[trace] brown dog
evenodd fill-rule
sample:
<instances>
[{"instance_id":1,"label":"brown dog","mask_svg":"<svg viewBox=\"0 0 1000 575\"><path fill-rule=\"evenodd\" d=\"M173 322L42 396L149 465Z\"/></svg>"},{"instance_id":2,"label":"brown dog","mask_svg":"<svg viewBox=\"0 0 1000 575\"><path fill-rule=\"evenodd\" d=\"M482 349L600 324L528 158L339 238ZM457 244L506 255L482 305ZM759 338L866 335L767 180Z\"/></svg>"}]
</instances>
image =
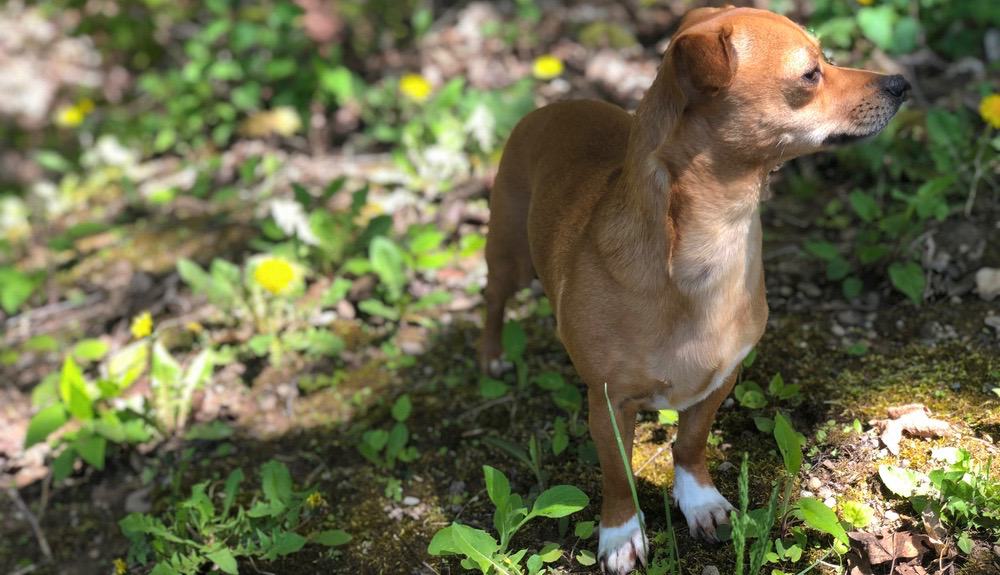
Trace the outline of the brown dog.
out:
<instances>
[{"instance_id":1,"label":"brown dog","mask_svg":"<svg viewBox=\"0 0 1000 575\"><path fill-rule=\"evenodd\" d=\"M507 143L491 198L491 220L486 252L489 269L486 291L487 312L481 352L482 368L492 370L501 354L500 338L506 300L518 289L529 284L537 272L555 311L559 335L588 390L590 430L599 454L603 483L599 553L604 569L625 574L648 554L612 428L604 394L605 383L630 457L637 410L672 408L681 412L673 453L675 468L674 495L693 535L712 540L732 507L714 486L706 465L706 439L717 409L733 387L737 367L762 334L768 314L761 258L761 226L757 207L771 172L787 159L880 132L905 99L909 86L904 78L833 66L825 61L817 40L789 19L766 11L743 8L703 8L688 13L670 44L656 78L633 116L610 104L594 101L569 101L546 106L522 118Z\"/></svg>"}]
</instances>

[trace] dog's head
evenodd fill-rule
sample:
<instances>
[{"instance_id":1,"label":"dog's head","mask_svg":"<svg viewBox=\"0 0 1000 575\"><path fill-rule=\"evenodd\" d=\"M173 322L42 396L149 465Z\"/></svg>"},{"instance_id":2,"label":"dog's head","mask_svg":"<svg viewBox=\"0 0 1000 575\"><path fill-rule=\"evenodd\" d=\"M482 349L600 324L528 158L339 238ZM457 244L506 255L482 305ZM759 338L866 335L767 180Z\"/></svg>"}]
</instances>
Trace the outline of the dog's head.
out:
<instances>
[{"instance_id":1,"label":"dog's head","mask_svg":"<svg viewBox=\"0 0 1000 575\"><path fill-rule=\"evenodd\" d=\"M835 66L825 59L818 40L805 30L785 17L763 10L730 7L695 9L685 17L666 54L661 74L667 74L685 104L679 121L697 123L709 130L730 153L749 158L766 158L778 162L827 147L874 135L884 128L906 98L910 86L903 77Z\"/></svg>"}]
</instances>

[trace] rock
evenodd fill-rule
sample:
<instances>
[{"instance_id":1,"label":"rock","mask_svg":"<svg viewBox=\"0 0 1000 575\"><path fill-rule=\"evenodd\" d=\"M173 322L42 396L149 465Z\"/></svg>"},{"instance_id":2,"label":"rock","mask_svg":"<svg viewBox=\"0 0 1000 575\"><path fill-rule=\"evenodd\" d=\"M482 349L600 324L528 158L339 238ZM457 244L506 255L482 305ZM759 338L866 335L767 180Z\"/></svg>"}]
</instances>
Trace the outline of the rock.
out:
<instances>
[{"instance_id":1,"label":"rock","mask_svg":"<svg viewBox=\"0 0 1000 575\"><path fill-rule=\"evenodd\" d=\"M976 287L977 294L985 301L991 301L1000 295L1000 269L984 267L978 270L975 275Z\"/></svg>"},{"instance_id":2,"label":"rock","mask_svg":"<svg viewBox=\"0 0 1000 575\"><path fill-rule=\"evenodd\" d=\"M891 522L897 521L900 517L898 513L892 510L887 510L884 515L884 520Z\"/></svg>"},{"instance_id":3,"label":"rock","mask_svg":"<svg viewBox=\"0 0 1000 575\"><path fill-rule=\"evenodd\" d=\"M818 490L823 485L820 479L816 477L810 477L808 484L809 488L814 491Z\"/></svg>"},{"instance_id":4,"label":"rock","mask_svg":"<svg viewBox=\"0 0 1000 575\"><path fill-rule=\"evenodd\" d=\"M421 502L419 499L413 496L407 496L402 499L402 504L408 506L412 506L416 505Z\"/></svg>"},{"instance_id":5,"label":"rock","mask_svg":"<svg viewBox=\"0 0 1000 575\"><path fill-rule=\"evenodd\" d=\"M734 464L728 461L724 461L724 462L720 464L717 468L717 472L724 473L733 470L736 468Z\"/></svg>"},{"instance_id":6,"label":"rock","mask_svg":"<svg viewBox=\"0 0 1000 575\"><path fill-rule=\"evenodd\" d=\"M701 575L720 575L720 571L717 567L713 565L709 565L704 568Z\"/></svg>"},{"instance_id":7,"label":"rock","mask_svg":"<svg viewBox=\"0 0 1000 575\"><path fill-rule=\"evenodd\" d=\"M825 498L823 502L826 506L832 509L836 509L836 499L832 496L828 496L830 497Z\"/></svg>"}]
</instances>

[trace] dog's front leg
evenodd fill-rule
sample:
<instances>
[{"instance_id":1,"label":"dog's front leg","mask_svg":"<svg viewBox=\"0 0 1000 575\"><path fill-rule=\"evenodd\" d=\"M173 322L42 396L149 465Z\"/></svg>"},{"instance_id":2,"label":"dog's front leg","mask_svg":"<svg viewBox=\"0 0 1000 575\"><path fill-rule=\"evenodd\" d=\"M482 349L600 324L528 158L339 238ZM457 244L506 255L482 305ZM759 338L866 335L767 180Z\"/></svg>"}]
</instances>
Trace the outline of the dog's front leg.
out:
<instances>
[{"instance_id":1,"label":"dog's front leg","mask_svg":"<svg viewBox=\"0 0 1000 575\"><path fill-rule=\"evenodd\" d=\"M648 544L640 526L640 520L632 498L625 465L631 467L632 447L637 409L625 405L612 396L611 401L628 460L623 463L609 413L603 387L592 386L588 391L589 415L589 426L599 457L602 474L602 501L599 536L599 557L603 571L618 575L624 575L634 569L637 561L645 565Z\"/></svg>"},{"instance_id":2,"label":"dog's front leg","mask_svg":"<svg viewBox=\"0 0 1000 575\"><path fill-rule=\"evenodd\" d=\"M707 468L706 459L706 445L709 432L719 407L737 380L735 371L720 387L702 401L680 412L677 435L673 448L673 454L675 470L674 499L685 516L691 535L711 541L718 541L716 530L719 525L729 523L729 512L734 508L716 489Z\"/></svg>"}]
</instances>

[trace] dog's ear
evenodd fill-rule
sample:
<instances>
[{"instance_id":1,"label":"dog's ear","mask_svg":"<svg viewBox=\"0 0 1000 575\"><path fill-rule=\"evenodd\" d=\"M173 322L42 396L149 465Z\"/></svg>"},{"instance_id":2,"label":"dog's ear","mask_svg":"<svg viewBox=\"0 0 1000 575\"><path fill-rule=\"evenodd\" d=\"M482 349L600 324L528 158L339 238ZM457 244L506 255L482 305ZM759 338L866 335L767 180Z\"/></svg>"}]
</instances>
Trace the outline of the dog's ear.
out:
<instances>
[{"instance_id":1,"label":"dog's ear","mask_svg":"<svg viewBox=\"0 0 1000 575\"><path fill-rule=\"evenodd\" d=\"M684 33L676 40L671 48L673 62L678 79L686 92L695 92L700 95L707 93L714 93L729 86L735 76L737 64L737 58L731 39L733 30L730 24L714 30Z\"/></svg>"}]
</instances>

